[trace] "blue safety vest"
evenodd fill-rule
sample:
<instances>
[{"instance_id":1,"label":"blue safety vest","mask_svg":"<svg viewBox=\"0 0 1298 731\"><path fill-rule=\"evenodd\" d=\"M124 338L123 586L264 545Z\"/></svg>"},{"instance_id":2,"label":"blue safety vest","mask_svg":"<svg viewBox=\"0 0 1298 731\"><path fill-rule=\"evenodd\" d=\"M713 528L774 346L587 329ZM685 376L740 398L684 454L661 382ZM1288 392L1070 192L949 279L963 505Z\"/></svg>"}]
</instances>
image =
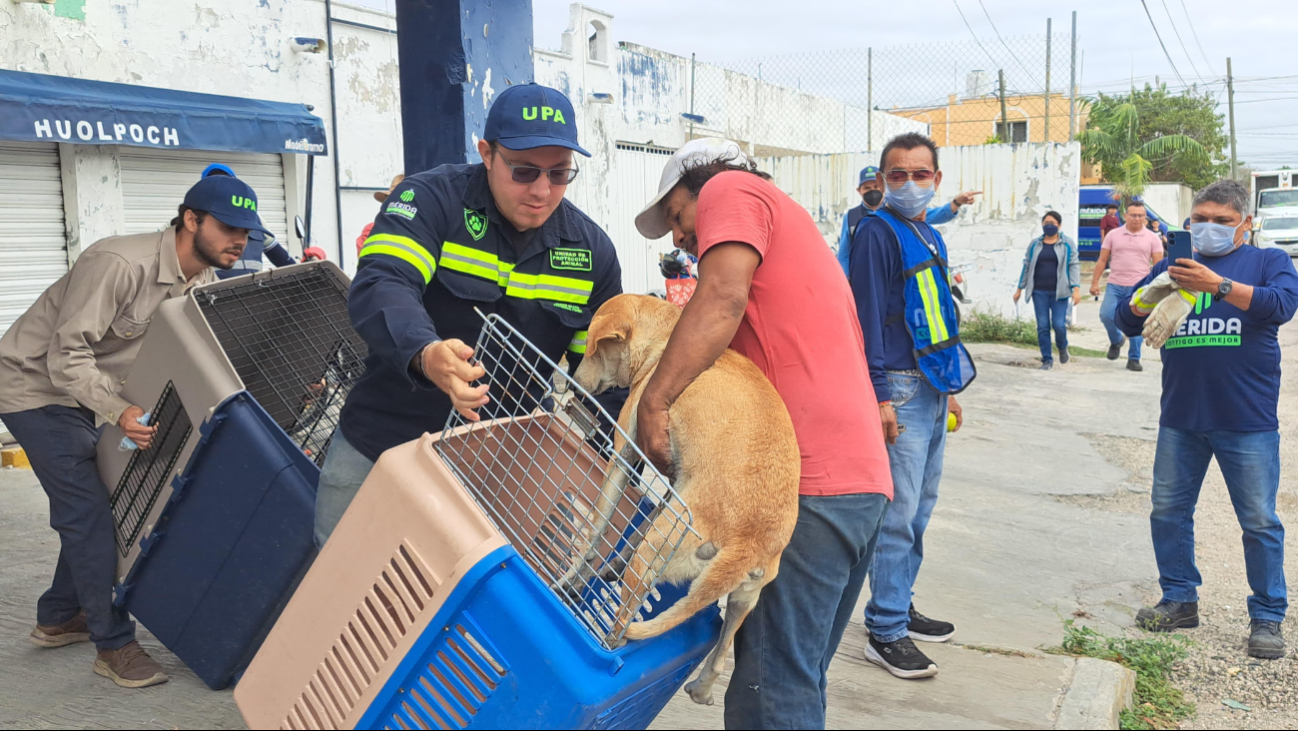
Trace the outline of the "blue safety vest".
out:
<instances>
[{"instance_id":1,"label":"blue safety vest","mask_svg":"<svg viewBox=\"0 0 1298 731\"><path fill-rule=\"evenodd\" d=\"M948 266L945 245L940 235L932 227L935 247L926 242L914 224L885 207L876 214L889 225L898 241L902 260L905 310L902 316L913 340L916 360L920 371L933 388L942 393L952 394L962 392L976 378L976 370L971 357L959 337L957 316L947 277Z\"/></svg>"}]
</instances>

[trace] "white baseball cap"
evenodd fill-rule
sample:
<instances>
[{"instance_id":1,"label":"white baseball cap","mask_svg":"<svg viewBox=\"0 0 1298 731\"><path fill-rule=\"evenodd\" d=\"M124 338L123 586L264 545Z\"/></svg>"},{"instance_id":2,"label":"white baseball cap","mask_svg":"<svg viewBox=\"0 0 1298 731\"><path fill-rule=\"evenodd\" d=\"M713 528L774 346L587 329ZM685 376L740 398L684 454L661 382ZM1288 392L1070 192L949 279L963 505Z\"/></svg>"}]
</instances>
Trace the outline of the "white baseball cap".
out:
<instances>
[{"instance_id":1,"label":"white baseball cap","mask_svg":"<svg viewBox=\"0 0 1298 731\"><path fill-rule=\"evenodd\" d=\"M674 153L665 165L660 182L659 192L635 218L635 224L639 232L648 239L658 239L671 232L671 227L660 204L682 178L687 167L723 160L731 161L736 164L747 164L748 158L736 142L719 138L701 138L689 142Z\"/></svg>"}]
</instances>

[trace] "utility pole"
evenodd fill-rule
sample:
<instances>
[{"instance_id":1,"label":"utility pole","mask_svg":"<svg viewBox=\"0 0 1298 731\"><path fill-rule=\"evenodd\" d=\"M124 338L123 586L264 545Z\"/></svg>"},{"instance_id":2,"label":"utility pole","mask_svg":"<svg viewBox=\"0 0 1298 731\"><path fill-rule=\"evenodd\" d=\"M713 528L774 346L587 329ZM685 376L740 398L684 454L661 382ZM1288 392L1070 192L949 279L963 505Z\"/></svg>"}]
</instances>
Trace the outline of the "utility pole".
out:
<instances>
[{"instance_id":1,"label":"utility pole","mask_svg":"<svg viewBox=\"0 0 1298 731\"><path fill-rule=\"evenodd\" d=\"M1050 114L1051 92L1051 65L1052 19L1048 18L1047 23L1046 52L1045 83L1044 106L1044 131L1043 142L1050 142Z\"/></svg>"},{"instance_id":2,"label":"utility pole","mask_svg":"<svg viewBox=\"0 0 1298 731\"><path fill-rule=\"evenodd\" d=\"M1069 124L1068 141L1074 140L1076 134L1076 123L1077 59L1077 13L1073 10L1072 15L1070 80L1069 91Z\"/></svg>"},{"instance_id":3,"label":"utility pole","mask_svg":"<svg viewBox=\"0 0 1298 731\"><path fill-rule=\"evenodd\" d=\"M1231 176L1232 180L1238 180L1238 168L1236 146L1236 132L1234 112L1234 102L1233 79L1231 59L1229 56L1226 61L1229 120L1229 126L1231 157Z\"/></svg>"},{"instance_id":4,"label":"utility pole","mask_svg":"<svg viewBox=\"0 0 1298 731\"><path fill-rule=\"evenodd\" d=\"M867 151L873 151L872 120L873 115L872 92L872 47L867 49L867 146L866 144Z\"/></svg>"},{"instance_id":5,"label":"utility pole","mask_svg":"<svg viewBox=\"0 0 1298 731\"><path fill-rule=\"evenodd\" d=\"M1008 143L1012 142L1012 135L1008 127L1007 112L1006 94L1003 69L998 70L1000 103L1001 109L1001 127L1002 143Z\"/></svg>"}]
</instances>

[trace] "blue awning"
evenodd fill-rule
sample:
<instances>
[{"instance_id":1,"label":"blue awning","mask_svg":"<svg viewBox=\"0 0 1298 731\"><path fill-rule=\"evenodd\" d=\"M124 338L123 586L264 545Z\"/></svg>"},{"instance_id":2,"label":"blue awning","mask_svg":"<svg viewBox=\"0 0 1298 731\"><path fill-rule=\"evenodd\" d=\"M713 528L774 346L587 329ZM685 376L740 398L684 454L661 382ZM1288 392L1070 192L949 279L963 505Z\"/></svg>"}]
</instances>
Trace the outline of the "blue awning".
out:
<instances>
[{"instance_id":1,"label":"blue awning","mask_svg":"<svg viewBox=\"0 0 1298 731\"><path fill-rule=\"evenodd\" d=\"M308 112L305 105L232 97L12 71L0 70L0 140L48 141L76 144L125 145L158 148L323 155L327 152L325 129L321 120Z\"/></svg>"}]
</instances>

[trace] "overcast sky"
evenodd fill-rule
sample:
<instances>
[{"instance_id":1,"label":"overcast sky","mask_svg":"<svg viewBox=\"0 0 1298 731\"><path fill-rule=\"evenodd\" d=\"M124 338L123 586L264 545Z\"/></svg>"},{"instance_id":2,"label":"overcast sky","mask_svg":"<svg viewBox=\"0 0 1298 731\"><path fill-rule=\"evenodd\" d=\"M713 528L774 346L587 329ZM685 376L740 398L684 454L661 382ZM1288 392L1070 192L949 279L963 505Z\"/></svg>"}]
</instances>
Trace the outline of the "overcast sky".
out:
<instances>
[{"instance_id":1,"label":"overcast sky","mask_svg":"<svg viewBox=\"0 0 1298 731\"><path fill-rule=\"evenodd\" d=\"M1126 89L1133 75L1138 85L1157 77L1172 86L1199 81L1208 82L1210 89L1222 91L1226 56L1232 57L1236 81L1236 118L1240 160L1258 168L1298 163L1298 15L1291 0L1145 0L1172 61L1164 54L1140 0L1091 0L1085 4L1049 0L909 0L905 2L822 0L594 0L593 5L613 14L613 41L628 41L683 55L697 53L700 60L717 62L871 46L877 49L929 42L971 41L975 33L992 52L998 48L997 30L1003 38L1044 34L1046 17L1053 17L1055 37L1068 36L1071 11L1078 10L1079 48L1085 51L1081 82L1083 92ZM535 46L556 49L569 18L568 0L533 0ZM1053 86L1066 90L1067 68L1057 47ZM392 0L363 0L365 4L392 7ZM1223 93L1220 112L1227 112ZM961 9L973 33L956 10Z\"/></svg>"}]
</instances>

